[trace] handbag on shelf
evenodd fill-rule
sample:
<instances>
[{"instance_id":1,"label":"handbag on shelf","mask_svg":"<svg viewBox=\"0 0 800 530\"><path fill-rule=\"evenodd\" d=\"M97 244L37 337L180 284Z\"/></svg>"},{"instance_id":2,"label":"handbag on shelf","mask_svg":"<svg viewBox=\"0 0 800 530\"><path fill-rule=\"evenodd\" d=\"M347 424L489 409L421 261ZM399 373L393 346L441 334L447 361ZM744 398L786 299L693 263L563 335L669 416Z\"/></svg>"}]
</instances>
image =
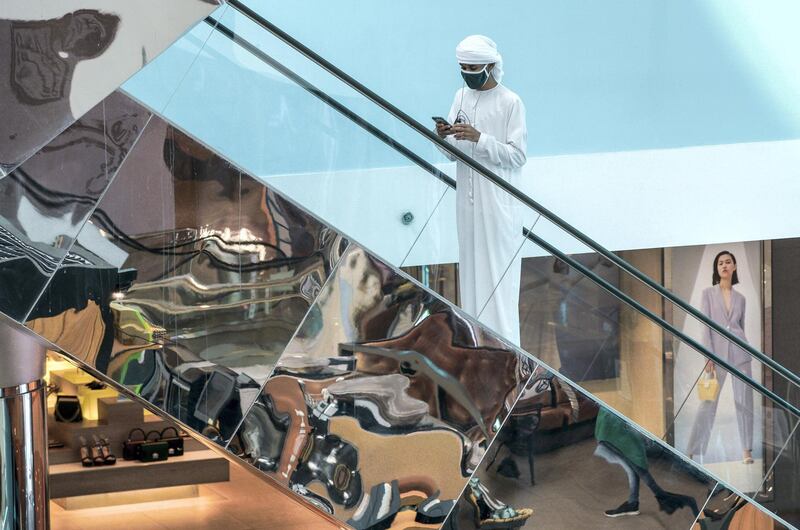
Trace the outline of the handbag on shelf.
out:
<instances>
[{"instance_id":1,"label":"handbag on shelf","mask_svg":"<svg viewBox=\"0 0 800 530\"><path fill-rule=\"evenodd\" d=\"M79 423L83 421L81 405L78 397L74 395L58 395L55 406L54 415L56 421L66 423Z\"/></svg>"},{"instance_id":2,"label":"handbag on shelf","mask_svg":"<svg viewBox=\"0 0 800 530\"><path fill-rule=\"evenodd\" d=\"M168 453L170 457L175 456L182 456L184 453L184 441L176 427L170 426L162 430L160 434L160 439L168 444ZM174 436L164 436L169 431L174 431Z\"/></svg>"},{"instance_id":3,"label":"handbag on shelf","mask_svg":"<svg viewBox=\"0 0 800 530\"><path fill-rule=\"evenodd\" d=\"M146 435L143 429L139 428L134 428L129 432L128 439L123 444L123 460L137 460L140 454L141 446L145 441ZM138 432L141 433L141 439L134 439L134 435Z\"/></svg>"},{"instance_id":4,"label":"handbag on shelf","mask_svg":"<svg viewBox=\"0 0 800 530\"><path fill-rule=\"evenodd\" d=\"M165 441L161 440L161 436L159 431L149 431L145 437L145 439L140 445L138 459L141 462L154 462L167 460L169 453L169 444ZM158 437L154 439L149 439L154 433Z\"/></svg>"},{"instance_id":5,"label":"handbag on shelf","mask_svg":"<svg viewBox=\"0 0 800 530\"><path fill-rule=\"evenodd\" d=\"M720 390L719 383L715 372L706 373L698 382L697 385L698 396L701 401L714 401L716 400Z\"/></svg>"}]
</instances>

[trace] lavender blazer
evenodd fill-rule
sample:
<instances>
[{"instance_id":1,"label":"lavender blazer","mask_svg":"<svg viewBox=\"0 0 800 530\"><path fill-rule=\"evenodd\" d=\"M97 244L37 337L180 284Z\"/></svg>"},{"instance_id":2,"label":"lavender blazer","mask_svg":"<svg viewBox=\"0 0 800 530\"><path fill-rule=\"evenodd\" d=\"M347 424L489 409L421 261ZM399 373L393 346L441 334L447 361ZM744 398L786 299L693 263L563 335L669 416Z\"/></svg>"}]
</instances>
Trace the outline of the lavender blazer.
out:
<instances>
[{"instance_id":1,"label":"lavender blazer","mask_svg":"<svg viewBox=\"0 0 800 530\"><path fill-rule=\"evenodd\" d=\"M704 290L702 294L702 302L701 309L704 314L733 334L746 342L745 327L745 319L746 301L745 297L733 288L731 292L731 309L729 313L726 309L721 289L718 284ZM735 366L751 362L751 355L740 347L734 344L707 327L704 331L703 343L710 351L727 360Z\"/></svg>"}]
</instances>

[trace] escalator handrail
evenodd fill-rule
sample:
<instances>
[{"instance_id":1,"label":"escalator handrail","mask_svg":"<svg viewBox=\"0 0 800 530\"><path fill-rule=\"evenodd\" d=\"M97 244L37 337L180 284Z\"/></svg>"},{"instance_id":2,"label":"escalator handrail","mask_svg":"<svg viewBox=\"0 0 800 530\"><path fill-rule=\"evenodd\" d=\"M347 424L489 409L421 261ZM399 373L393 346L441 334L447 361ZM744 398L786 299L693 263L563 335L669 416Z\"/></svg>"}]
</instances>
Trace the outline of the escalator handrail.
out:
<instances>
[{"instance_id":1,"label":"escalator handrail","mask_svg":"<svg viewBox=\"0 0 800 530\"><path fill-rule=\"evenodd\" d=\"M373 136L387 145L449 186L455 188L456 181L405 146L328 94L238 34L219 20L209 15L203 20L211 27L268 65L347 118Z\"/></svg>"},{"instance_id":2,"label":"escalator handrail","mask_svg":"<svg viewBox=\"0 0 800 530\"><path fill-rule=\"evenodd\" d=\"M295 72L290 69L213 17L208 17L205 22L226 37L294 82L308 92L326 103L359 126L370 132L377 131L379 139L420 166L424 170L443 181L453 189L457 183L450 177L419 157L401 143L388 135ZM761 384L752 379L737 368L719 357L652 312L618 288L603 279L591 270L524 228L522 233L530 240L579 271L586 277L618 299L626 303L697 351L704 356L723 367L757 391L781 405L800 418L800 410Z\"/></svg>"},{"instance_id":3,"label":"escalator handrail","mask_svg":"<svg viewBox=\"0 0 800 530\"><path fill-rule=\"evenodd\" d=\"M427 138L439 147L505 191L596 252L633 276L668 300L696 318L725 338L738 346L800 387L800 377L787 368L727 330L691 305L679 298L630 264L577 229L481 164L440 138L436 134L407 114L365 86L244 4L239 0L228 0L228 4L258 25L335 77L402 122Z\"/></svg>"}]
</instances>

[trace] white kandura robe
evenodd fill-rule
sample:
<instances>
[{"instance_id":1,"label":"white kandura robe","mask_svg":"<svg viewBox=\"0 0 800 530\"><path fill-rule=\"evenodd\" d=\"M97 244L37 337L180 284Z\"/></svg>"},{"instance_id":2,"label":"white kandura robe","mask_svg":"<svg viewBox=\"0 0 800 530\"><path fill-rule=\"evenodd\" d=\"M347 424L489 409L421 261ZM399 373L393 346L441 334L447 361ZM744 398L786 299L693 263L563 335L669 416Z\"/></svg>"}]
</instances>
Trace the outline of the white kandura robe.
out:
<instances>
[{"instance_id":1,"label":"white kandura robe","mask_svg":"<svg viewBox=\"0 0 800 530\"><path fill-rule=\"evenodd\" d=\"M459 251L459 275L461 304L463 309L516 345L520 344L519 297L520 291L521 259L517 254L523 241L522 229L527 207L459 161L457 165L457 220ZM448 118L449 123L454 123L460 111L481 134L479 142L459 141L448 135L447 141L516 187L520 184L521 168L526 162L527 132L524 106L519 96L501 84L491 89L482 91L463 88L456 93Z\"/></svg>"}]
</instances>

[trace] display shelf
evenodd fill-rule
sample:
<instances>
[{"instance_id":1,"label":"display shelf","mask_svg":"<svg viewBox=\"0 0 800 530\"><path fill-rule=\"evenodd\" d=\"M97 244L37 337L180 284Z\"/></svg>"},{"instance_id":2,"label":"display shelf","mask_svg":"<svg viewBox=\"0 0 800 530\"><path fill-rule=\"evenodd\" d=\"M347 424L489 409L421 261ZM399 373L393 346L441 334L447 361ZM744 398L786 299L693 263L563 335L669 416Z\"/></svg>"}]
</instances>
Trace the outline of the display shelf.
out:
<instances>
[{"instance_id":1,"label":"display shelf","mask_svg":"<svg viewBox=\"0 0 800 530\"><path fill-rule=\"evenodd\" d=\"M221 482L229 480L229 462L210 449L187 452L182 456L158 462L144 463L119 459L115 465L91 467L85 467L75 462L50 465L50 494L52 498L68 497L143 489Z\"/></svg>"},{"instance_id":2,"label":"display shelf","mask_svg":"<svg viewBox=\"0 0 800 530\"><path fill-rule=\"evenodd\" d=\"M51 408L48 418L48 436L63 443L64 447L48 450L51 495L53 498L70 497L145 489L192 485L229 480L229 464L227 460L191 437L184 437L184 454L161 462L146 463L122 460L123 444L132 429L141 427L145 432L162 430L175 425L153 414L146 414L143 406L128 400L121 400L116 397L100 397L95 400L99 419L86 419L82 422L70 423L56 422ZM108 438L112 453L118 458L114 465L83 467L80 462L81 436L91 445L94 435Z\"/></svg>"},{"instance_id":3,"label":"display shelf","mask_svg":"<svg viewBox=\"0 0 800 530\"><path fill-rule=\"evenodd\" d=\"M50 466L78 462L80 458L80 444L77 443L71 447L67 446L59 448L51 448L48 452ZM197 451L205 450L206 446L190 437L184 437L184 452L187 453ZM121 460L122 450L122 442L116 444L112 442L112 453ZM123 436L128 436L126 430ZM91 433L87 440L91 440ZM106 434L105 430L101 433Z\"/></svg>"},{"instance_id":4,"label":"display shelf","mask_svg":"<svg viewBox=\"0 0 800 530\"><path fill-rule=\"evenodd\" d=\"M160 431L174 424L153 415L145 415L144 410L139 404L125 400L119 400L115 397L104 397L97 400L97 408L100 418L96 420L87 419L76 423L67 423L55 421L52 409L48 415L48 436L63 443L66 447L50 451L51 463L60 464L71 461L77 463L80 459L80 439L82 435L90 444L95 436L104 436L108 438L113 454L121 456L123 444L132 429L138 427L147 432L154 430ZM204 447L198 442L191 443L189 438L184 438L186 451Z\"/></svg>"}]
</instances>

